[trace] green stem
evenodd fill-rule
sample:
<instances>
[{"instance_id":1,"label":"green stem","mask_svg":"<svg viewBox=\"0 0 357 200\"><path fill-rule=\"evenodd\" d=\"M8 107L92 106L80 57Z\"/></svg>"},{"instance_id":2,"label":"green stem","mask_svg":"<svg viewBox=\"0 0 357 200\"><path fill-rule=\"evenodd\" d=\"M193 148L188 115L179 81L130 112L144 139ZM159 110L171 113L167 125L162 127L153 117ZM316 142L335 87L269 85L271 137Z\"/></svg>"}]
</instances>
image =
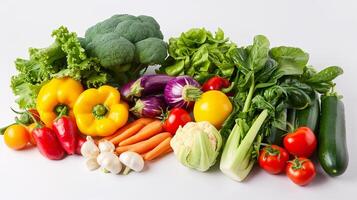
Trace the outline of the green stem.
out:
<instances>
[{"instance_id":1,"label":"green stem","mask_svg":"<svg viewBox=\"0 0 357 200\"><path fill-rule=\"evenodd\" d=\"M61 110L58 114L58 115L54 121L56 121L62 117L63 116L67 116L69 112L68 111L68 107L67 106L63 106L62 108L61 106Z\"/></svg>"},{"instance_id":2,"label":"green stem","mask_svg":"<svg viewBox=\"0 0 357 200\"><path fill-rule=\"evenodd\" d=\"M17 124L15 123L8 125L4 127L0 128L0 135L4 135L5 132L7 128L11 126Z\"/></svg>"},{"instance_id":3,"label":"green stem","mask_svg":"<svg viewBox=\"0 0 357 200\"><path fill-rule=\"evenodd\" d=\"M244 104L244 106L242 112L247 112L249 109L253 95L255 89L255 85L253 80L249 90L246 100Z\"/></svg>"},{"instance_id":4,"label":"green stem","mask_svg":"<svg viewBox=\"0 0 357 200\"><path fill-rule=\"evenodd\" d=\"M183 87L182 92L182 98L186 101L190 101L188 102L195 101L201 96L202 92L200 89L194 86L188 85L187 85Z\"/></svg>"},{"instance_id":5,"label":"green stem","mask_svg":"<svg viewBox=\"0 0 357 200\"><path fill-rule=\"evenodd\" d=\"M56 113L56 116L64 115L68 115L69 111L68 106L63 104L59 104L54 108L54 112Z\"/></svg>"},{"instance_id":6,"label":"green stem","mask_svg":"<svg viewBox=\"0 0 357 200\"><path fill-rule=\"evenodd\" d=\"M35 124L36 122L36 128L44 127L43 126L43 124L41 124L41 121L37 121L36 119L30 111L26 110L26 111L32 119L34 122Z\"/></svg>"},{"instance_id":7,"label":"green stem","mask_svg":"<svg viewBox=\"0 0 357 200\"><path fill-rule=\"evenodd\" d=\"M223 88L220 90L224 93L228 93L234 88L235 84L236 83L232 82L229 87L225 88Z\"/></svg>"},{"instance_id":8,"label":"green stem","mask_svg":"<svg viewBox=\"0 0 357 200\"><path fill-rule=\"evenodd\" d=\"M98 119L101 119L107 114L108 110L103 104L99 104L95 106L94 105L92 112L94 116Z\"/></svg>"}]
</instances>

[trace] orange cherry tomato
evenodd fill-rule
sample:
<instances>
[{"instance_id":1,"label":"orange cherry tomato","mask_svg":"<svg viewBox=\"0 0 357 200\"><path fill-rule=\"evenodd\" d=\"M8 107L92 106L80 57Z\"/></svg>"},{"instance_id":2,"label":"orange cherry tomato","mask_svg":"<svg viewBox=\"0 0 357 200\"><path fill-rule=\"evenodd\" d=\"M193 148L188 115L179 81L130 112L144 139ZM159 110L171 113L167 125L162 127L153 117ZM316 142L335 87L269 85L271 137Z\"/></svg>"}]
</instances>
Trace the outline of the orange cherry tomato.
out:
<instances>
[{"instance_id":1,"label":"orange cherry tomato","mask_svg":"<svg viewBox=\"0 0 357 200\"><path fill-rule=\"evenodd\" d=\"M10 148L15 150L19 150L25 148L28 143L29 143L30 139L29 133L26 127L25 127L21 125L15 124L16 125L12 125L7 128L4 134L4 141L6 145Z\"/></svg>"}]
</instances>

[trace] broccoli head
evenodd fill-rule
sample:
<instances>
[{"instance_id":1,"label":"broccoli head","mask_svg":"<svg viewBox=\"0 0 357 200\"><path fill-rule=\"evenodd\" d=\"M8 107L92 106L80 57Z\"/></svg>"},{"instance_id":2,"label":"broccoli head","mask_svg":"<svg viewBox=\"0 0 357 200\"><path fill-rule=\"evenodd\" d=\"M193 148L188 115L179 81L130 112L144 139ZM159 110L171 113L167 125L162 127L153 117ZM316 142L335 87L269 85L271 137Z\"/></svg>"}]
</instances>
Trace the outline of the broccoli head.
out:
<instances>
[{"instance_id":1,"label":"broccoli head","mask_svg":"<svg viewBox=\"0 0 357 200\"><path fill-rule=\"evenodd\" d=\"M163 40L156 38L147 38L136 43L135 46L135 58L136 62L145 64L150 65L161 63L167 56L167 45Z\"/></svg>"},{"instance_id":2,"label":"broccoli head","mask_svg":"<svg viewBox=\"0 0 357 200\"><path fill-rule=\"evenodd\" d=\"M81 40L90 56L98 58L101 65L117 74L122 72L133 73L129 76L134 77L140 74L141 69L145 68L149 65L162 64L167 56L167 45L163 40L163 36L159 25L154 18L147 16L135 16L124 14L126 15L115 15L110 18L98 23L87 30L85 34L85 39Z\"/></svg>"}]
</instances>

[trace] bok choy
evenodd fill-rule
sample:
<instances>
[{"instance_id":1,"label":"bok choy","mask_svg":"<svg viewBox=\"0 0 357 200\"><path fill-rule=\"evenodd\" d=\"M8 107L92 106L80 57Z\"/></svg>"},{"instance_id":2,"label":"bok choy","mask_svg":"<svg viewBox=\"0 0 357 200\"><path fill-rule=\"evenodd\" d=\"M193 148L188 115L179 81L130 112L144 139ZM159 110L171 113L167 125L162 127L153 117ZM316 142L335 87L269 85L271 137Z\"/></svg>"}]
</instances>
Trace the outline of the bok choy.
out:
<instances>
[{"instance_id":1,"label":"bok choy","mask_svg":"<svg viewBox=\"0 0 357 200\"><path fill-rule=\"evenodd\" d=\"M273 129L281 130L286 132L290 126L287 121L286 112L287 109L303 109L312 104L312 100L316 92L321 92L326 91L333 86L332 80L341 74L338 67L329 67L318 73L311 66L307 66L309 55L299 48L282 46L269 49L270 44L268 39L265 36L259 35L254 38L253 44L249 46L237 48L230 52L230 57L238 69L238 72L234 80L236 94L233 99L234 105L234 110L223 126L220 132L226 143L221 157L220 168L222 172L234 180L241 181L246 178L254 165L259 152L261 142L268 137ZM330 76L327 78L321 78L322 74Z\"/></svg>"}]
</instances>

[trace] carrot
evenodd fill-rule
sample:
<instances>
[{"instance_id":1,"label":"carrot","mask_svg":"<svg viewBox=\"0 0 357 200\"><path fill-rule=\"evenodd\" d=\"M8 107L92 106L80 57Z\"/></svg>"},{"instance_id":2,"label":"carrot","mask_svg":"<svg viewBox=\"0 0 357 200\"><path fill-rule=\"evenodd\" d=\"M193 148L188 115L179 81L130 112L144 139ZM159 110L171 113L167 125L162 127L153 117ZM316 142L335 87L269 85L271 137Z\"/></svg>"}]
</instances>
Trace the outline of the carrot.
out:
<instances>
[{"instance_id":1,"label":"carrot","mask_svg":"<svg viewBox=\"0 0 357 200\"><path fill-rule=\"evenodd\" d=\"M119 146L122 146L134 144L140 142L149 138L163 131L163 127L161 121L157 120L156 120L152 122L143 127L138 133L130 137L119 143Z\"/></svg>"},{"instance_id":2,"label":"carrot","mask_svg":"<svg viewBox=\"0 0 357 200\"><path fill-rule=\"evenodd\" d=\"M108 141L112 142L115 145L119 144L122 141L134 135L140 131L145 125L141 123L137 123L135 124L124 131L120 134L113 138Z\"/></svg>"},{"instance_id":3,"label":"carrot","mask_svg":"<svg viewBox=\"0 0 357 200\"><path fill-rule=\"evenodd\" d=\"M160 156L170 149L171 149L170 143L171 139L171 137L169 138L167 138L163 141L157 146L153 149L144 155L146 156L142 157L145 159L143 160L152 160Z\"/></svg>"},{"instance_id":4,"label":"carrot","mask_svg":"<svg viewBox=\"0 0 357 200\"><path fill-rule=\"evenodd\" d=\"M119 128L115 133L109 136L107 136L99 140L100 141L107 140L109 141L116 137L120 135L137 124L143 124L143 126L148 124L155 120L154 119L148 118L140 118L128 124L123 127Z\"/></svg>"},{"instance_id":5,"label":"carrot","mask_svg":"<svg viewBox=\"0 0 357 200\"><path fill-rule=\"evenodd\" d=\"M173 150L174 149L170 148L168 149L159 156L160 157L161 157L173 151ZM141 155L144 159L147 153L148 155L152 150L150 151L139 155Z\"/></svg>"},{"instance_id":6,"label":"carrot","mask_svg":"<svg viewBox=\"0 0 357 200\"><path fill-rule=\"evenodd\" d=\"M150 118L140 118L135 121L138 123L144 123L142 124L146 125L154 121L156 119Z\"/></svg>"},{"instance_id":7,"label":"carrot","mask_svg":"<svg viewBox=\"0 0 357 200\"><path fill-rule=\"evenodd\" d=\"M163 141L167 138L170 138L171 136L172 135L168 132L162 132L164 133L160 133L154 136L149 139L140 142L135 144L124 146L120 146L116 148L116 153L119 154L120 154L127 151L133 151L138 153L141 154L145 153L153 149L157 146Z\"/></svg>"}]
</instances>

